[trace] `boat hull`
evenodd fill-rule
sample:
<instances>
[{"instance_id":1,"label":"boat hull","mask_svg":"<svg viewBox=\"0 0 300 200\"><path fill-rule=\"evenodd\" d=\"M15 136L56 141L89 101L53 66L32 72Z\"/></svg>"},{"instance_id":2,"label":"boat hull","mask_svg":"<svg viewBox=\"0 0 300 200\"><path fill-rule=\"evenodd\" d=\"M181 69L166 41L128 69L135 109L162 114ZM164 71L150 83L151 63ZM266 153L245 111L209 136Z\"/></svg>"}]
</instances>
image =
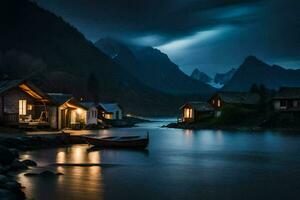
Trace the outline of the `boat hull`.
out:
<instances>
[{"instance_id":1,"label":"boat hull","mask_svg":"<svg viewBox=\"0 0 300 200\"><path fill-rule=\"evenodd\" d=\"M126 140L122 141L118 140L115 141L102 139L89 137L84 137L85 140L88 144L93 145L98 147L113 148L132 148L143 149L147 148L147 147L149 143L149 139L147 138L131 140Z\"/></svg>"}]
</instances>

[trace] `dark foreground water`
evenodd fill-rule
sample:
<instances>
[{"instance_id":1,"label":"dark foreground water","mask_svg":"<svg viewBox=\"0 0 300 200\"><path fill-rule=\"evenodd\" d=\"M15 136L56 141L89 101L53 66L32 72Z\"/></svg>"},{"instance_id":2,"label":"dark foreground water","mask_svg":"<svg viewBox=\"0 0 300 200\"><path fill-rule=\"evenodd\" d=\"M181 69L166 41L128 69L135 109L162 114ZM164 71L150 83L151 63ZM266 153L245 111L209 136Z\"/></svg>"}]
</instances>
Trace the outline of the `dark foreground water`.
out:
<instances>
[{"instance_id":1,"label":"dark foreground water","mask_svg":"<svg viewBox=\"0 0 300 200\"><path fill-rule=\"evenodd\" d=\"M293 134L240 132L216 131L194 131L159 128L162 122L140 124L137 128L103 130L98 131L99 135L122 134L145 134L146 130L150 132L150 142L149 151L104 150L87 153L87 145L76 145L69 148L48 149L23 153L22 158L33 159L43 168L32 169L36 171L47 169L56 170L65 174L56 178L34 177L26 177L22 174L18 175L19 181L26 187L25 191L28 197L38 200L46 200L50 199L59 200L73 199L84 200L93 200L110 199L114 200L133 199L238 199L300 199L300 135ZM47 167L53 163L98 163L117 164L111 167Z\"/></svg>"}]
</instances>

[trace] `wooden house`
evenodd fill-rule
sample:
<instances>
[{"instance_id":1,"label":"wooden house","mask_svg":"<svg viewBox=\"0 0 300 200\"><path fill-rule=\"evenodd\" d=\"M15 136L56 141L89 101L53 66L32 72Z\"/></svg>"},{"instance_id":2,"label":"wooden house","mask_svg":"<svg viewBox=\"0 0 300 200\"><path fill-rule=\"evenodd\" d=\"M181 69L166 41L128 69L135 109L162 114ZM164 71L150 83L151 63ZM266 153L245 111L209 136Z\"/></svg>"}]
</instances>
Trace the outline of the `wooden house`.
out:
<instances>
[{"instance_id":1,"label":"wooden house","mask_svg":"<svg viewBox=\"0 0 300 200\"><path fill-rule=\"evenodd\" d=\"M97 122L98 118L98 112L97 105L96 105L92 102L80 102L80 106L81 105L85 108L87 112L86 113L86 124L89 125L95 125L99 122Z\"/></svg>"},{"instance_id":2,"label":"wooden house","mask_svg":"<svg viewBox=\"0 0 300 200\"><path fill-rule=\"evenodd\" d=\"M57 107L57 129L66 129L64 128L79 129L84 128L86 125L97 124L97 108L93 103L87 102L80 102L73 97L73 96L69 94L57 93L48 93L48 94L53 100L56 103Z\"/></svg>"},{"instance_id":3,"label":"wooden house","mask_svg":"<svg viewBox=\"0 0 300 200\"><path fill-rule=\"evenodd\" d=\"M274 109L275 111L286 112L300 112L300 88L298 87L283 87L275 94L272 101L273 103Z\"/></svg>"},{"instance_id":4,"label":"wooden house","mask_svg":"<svg viewBox=\"0 0 300 200\"><path fill-rule=\"evenodd\" d=\"M195 122L199 121L204 118L208 116L213 115L215 109L208 103L206 102L189 102L180 107L180 113L181 113L180 117L180 121L183 122Z\"/></svg>"},{"instance_id":5,"label":"wooden house","mask_svg":"<svg viewBox=\"0 0 300 200\"><path fill-rule=\"evenodd\" d=\"M215 109L219 109L226 105L236 105L251 106L255 105L259 102L260 98L260 96L259 95L255 93L243 92L219 92L215 94L209 99L209 102Z\"/></svg>"},{"instance_id":6,"label":"wooden house","mask_svg":"<svg viewBox=\"0 0 300 200\"><path fill-rule=\"evenodd\" d=\"M122 120L123 118L123 112L121 107L116 103L99 103L98 106L98 115L100 119L113 120Z\"/></svg>"},{"instance_id":7,"label":"wooden house","mask_svg":"<svg viewBox=\"0 0 300 200\"><path fill-rule=\"evenodd\" d=\"M25 128L30 127L48 127L55 128L55 105L51 98L30 82L25 80L6 80L0 82L0 118L1 122L7 125L14 125Z\"/></svg>"}]
</instances>

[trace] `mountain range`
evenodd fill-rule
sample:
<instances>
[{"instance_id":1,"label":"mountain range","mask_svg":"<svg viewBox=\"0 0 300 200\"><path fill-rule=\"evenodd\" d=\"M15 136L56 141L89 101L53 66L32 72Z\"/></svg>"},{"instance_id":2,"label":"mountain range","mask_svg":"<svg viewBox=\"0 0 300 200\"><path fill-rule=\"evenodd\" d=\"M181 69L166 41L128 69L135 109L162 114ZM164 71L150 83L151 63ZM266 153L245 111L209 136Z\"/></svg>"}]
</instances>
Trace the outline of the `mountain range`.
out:
<instances>
[{"instance_id":1,"label":"mountain range","mask_svg":"<svg viewBox=\"0 0 300 200\"><path fill-rule=\"evenodd\" d=\"M89 41L75 28L61 18L50 12L40 7L34 2L27 0L1 0L0 6L0 76L8 78L18 78L31 77L31 80L47 92L58 92L71 93L78 97L84 97L88 100L97 100L109 102L116 101L122 105L127 113L132 113L142 115L151 115L176 113L178 106L188 99L202 99L203 95L189 93L192 96L184 95L177 95L167 94L150 87L142 82L128 70L128 68L122 66L109 56L98 49L93 43Z\"/></svg>"},{"instance_id":2,"label":"mountain range","mask_svg":"<svg viewBox=\"0 0 300 200\"><path fill-rule=\"evenodd\" d=\"M78 97L83 97L87 100L112 102L117 101L122 105L127 113L142 115L159 115L175 114L179 106L186 101L204 100L217 90L208 85L208 81L223 85L222 90L229 91L248 91L253 84L264 84L267 88L274 89L284 86L300 86L300 70L286 69L276 65L270 65L252 56L247 57L241 66L226 73L216 75L213 79L198 71L191 77L183 73L178 66L169 59L167 55L152 47L131 45L109 38L100 39L95 44L89 41L75 28L61 18L50 12L41 8L35 3L29 0L1 0L0 8L0 78L29 78L46 92L58 92L71 93Z\"/></svg>"},{"instance_id":3,"label":"mountain range","mask_svg":"<svg viewBox=\"0 0 300 200\"><path fill-rule=\"evenodd\" d=\"M96 48L97 47L116 62L125 68L136 78L141 82L154 89L166 93L174 95L183 95L195 94L207 97L214 93L215 89L203 82L193 79L181 71L178 66L171 61L168 56L157 49L147 46L137 46L126 44L111 38L102 38L95 43Z\"/></svg>"},{"instance_id":4,"label":"mountain range","mask_svg":"<svg viewBox=\"0 0 300 200\"><path fill-rule=\"evenodd\" d=\"M212 86L212 87L220 89L221 88L231 79L234 74L236 70L235 68L234 68L227 72L223 73L216 73L216 74L213 79L205 73L200 71L196 68L197 69L194 69L190 76L191 77L203 83L205 83Z\"/></svg>"},{"instance_id":5,"label":"mountain range","mask_svg":"<svg viewBox=\"0 0 300 200\"><path fill-rule=\"evenodd\" d=\"M262 85L269 89L275 90L281 87L300 87L300 69L287 69L283 67L276 65L270 65L266 63L254 56L248 56L241 65L237 68L233 68L225 73L217 73L214 78L212 78L197 69L196 68L190 76L204 83L210 84L212 86L224 91L249 91L253 84Z\"/></svg>"},{"instance_id":6,"label":"mountain range","mask_svg":"<svg viewBox=\"0 0 300 200\"><path fill-rule=\"evenodd\" d=\"M300 71L298 68L297 70L291 69L286 69L280 66L276 65L270 65L260 60L254 56L248 56L236 71L232 77L224 86L221 90L230 91L249 91L249 90L253 84L259 84L257 85L264 84L267 88L272 89L278 89L285 86L288 87L300 87Z\"/></svg>"}]
</instances>

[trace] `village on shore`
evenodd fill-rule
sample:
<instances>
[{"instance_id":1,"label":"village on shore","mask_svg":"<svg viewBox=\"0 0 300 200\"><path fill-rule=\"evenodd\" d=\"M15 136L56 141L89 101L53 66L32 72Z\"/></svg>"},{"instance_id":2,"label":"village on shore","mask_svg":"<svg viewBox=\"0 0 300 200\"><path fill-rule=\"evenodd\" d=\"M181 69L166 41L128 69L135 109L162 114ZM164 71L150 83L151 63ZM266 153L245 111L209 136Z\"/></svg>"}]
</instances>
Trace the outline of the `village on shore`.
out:
<instances>
[{"instance_id":1,"label":"village on shore","mask_svg":"<svg viewBox=\"0 0 300 200\"><path fill-rule=\"evenodd\" d=\"M77 99L70 94L58 93L46 93L44 92L31 82L26 80L5 80L0 82L0 100L1 108L0 112L1 124L2 126L31 131L38 130L45 130L50 131L71 129L75 130L86 129L102 129L112 127L129 127L134 125L139 120L131 116L124 116L122 107L117 102L104 103L100 102L84 101L84 98Z\"/></svg>"},{"instance_id":2,"label":"village on shore","mask_svg":"<svg viewBox=\"0 0 300 200\"><path fill-rule=\"evenodd\" d=\"M13 199L25 199L25 195L22 187L14 178L13 174L19 171L25 170L38 164L31 160L20 160L18 152L23 151L45 148L66 146L76 144L87 144L80 135L71 135L60 130L73 129L77 130L86 129L101 129L113 127L125 127L132 126L136 123L143 120L125 116L122 107L115 103L110 103L88 102L81 99L74 98L71 94L55 93L45 93L30 81L26 80L5 80L0 83L0 110L1 126L3 130L6 127L12 127L16 130L44 130L56 134L45 135L26 135L20 136L12 134L8 137L4 136L0 138L0 195L10 197ZM278 128L288 130L300 129L299 117L300 111L300 88L290 88L284 87L277 91L269 91L263 86L253 85L249 92L229 92L221 91L216 93L206 102L187 102L179 108L179 116L176 123L172 123L166 126L170 128L195 129L237 129L244 128L253 130ZM25 176L59 176L63 174L45 170L41 174L26 173Z\"/></svg>"},{"instance_id":3,"label":"village on shore","mask_svg":"<svg viewBox=\"0 0 300 200\"><path fill-rule=\"evenodd\" d=\"M216 93L206 102L188 102L179 108L180 114L176 123L172 123L164 127L174 128L193 129L219 129L242 130L251 130L255 131L264 130L280 130L289 131L300 130L300 88L296 87L283 87L276 91L267 90L263 85L257 86L259 85L253 84L249 92L233 92L221 91Z\"/></svg>"},{"instance_id":4,"label":"village on shore","mask_svg":"<svg viewBox=\"0 0 300 200\"><path fill-rule=\"evenodd\" d=\"M0 82L0 115L2 127L12 127L23 130L40 130L53 131L70 129L74 130L89 129L102 129L112 127L129 127L142 120L125 114L122 108L117 102L109 103L86 101L83 98L77 99L70 94L58 93L45 93L30 81L23 79L21 80L4 80ZM179 114L176 123L172 123L166 126L172 128L195 129L224 129L245 128L254 130L263 129L299 129L300 97L300 88L294 87L283 87L276 91L267 90L263 85L258 86L254 84L251 88L249 92L236 92L220 91L211 96L207 102L203 101L197 101L187 102L179 108Z\"/></svg>"}]
</instances>

